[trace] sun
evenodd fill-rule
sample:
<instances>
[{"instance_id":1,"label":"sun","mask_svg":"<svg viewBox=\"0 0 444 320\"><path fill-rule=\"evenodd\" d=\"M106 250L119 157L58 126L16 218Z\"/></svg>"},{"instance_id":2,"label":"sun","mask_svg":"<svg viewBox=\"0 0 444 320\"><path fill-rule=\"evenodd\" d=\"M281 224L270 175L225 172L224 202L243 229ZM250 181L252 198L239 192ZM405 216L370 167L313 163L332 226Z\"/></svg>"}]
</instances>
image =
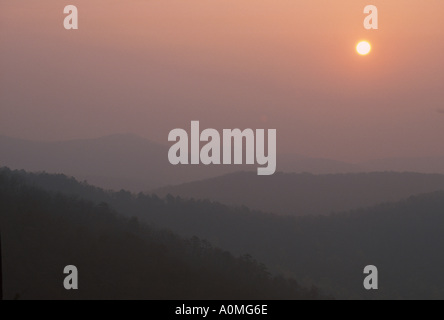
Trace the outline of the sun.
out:
<instances>
[{"instance_id":1,"label":"sun","mask_svg":"<svg viewBox=\"0 0 444 320\"><path fill-rule=\"evenodd\" d=\"M362 41L357 44L356 49L357 53L361 55L365 55L369 54L371 50L371 46L369 42L366 41Z\"/></svg>"}]
</instances>

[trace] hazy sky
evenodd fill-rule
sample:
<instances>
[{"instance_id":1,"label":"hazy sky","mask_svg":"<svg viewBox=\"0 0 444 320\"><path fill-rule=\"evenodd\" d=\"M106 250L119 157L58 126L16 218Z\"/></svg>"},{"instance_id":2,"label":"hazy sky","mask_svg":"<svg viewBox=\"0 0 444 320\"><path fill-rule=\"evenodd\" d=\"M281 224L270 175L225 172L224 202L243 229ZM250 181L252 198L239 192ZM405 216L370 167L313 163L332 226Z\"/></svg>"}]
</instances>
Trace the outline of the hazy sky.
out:
<instances>
[{"instance_id":1,"label":"hazy sky","mask_svg":"<svg viewBox=\"0 0 444 320\"><path fill-rule=\"evenodd\" d=\"M169 130L189 127L191 120L201 120L201 127L228 128L276 128L278 132L278 153L293 153L351 161L357 161L383 157L444 155L444 1L440 0L304 0L69 0L0 0L0 134L28 139L55 140L96 137L116 133L133 133L166 144ZM79 31L66 31L63 27L63 7L69 4L78 5L80 17ZM378 32L365 30L363 8L369 4L378 5L380 17ZM356 55L355 44L364 38L372 43L373 52L365 57Z\"/></svg>"}]
</instances>

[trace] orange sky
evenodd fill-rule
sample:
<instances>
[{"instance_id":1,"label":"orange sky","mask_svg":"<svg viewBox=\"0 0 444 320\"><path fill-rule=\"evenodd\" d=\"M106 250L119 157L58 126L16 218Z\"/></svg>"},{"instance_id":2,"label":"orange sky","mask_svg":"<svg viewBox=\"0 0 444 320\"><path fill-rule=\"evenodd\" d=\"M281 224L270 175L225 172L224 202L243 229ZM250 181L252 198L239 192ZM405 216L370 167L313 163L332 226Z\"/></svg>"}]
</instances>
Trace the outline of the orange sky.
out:
<instances>
[{"instance_id":1,"label":"orange sky","mask_svg":"<svg viewBox=\"0 0 444 320\"><path fill-rule=\"evenodd\" d=\"M278 152L332 158L351 162L383 157L444 155L444 113L437 112L444 109L444 1L438 0L338 0L334 1L320 0L186 0L82 0L62 1L56 0L0 0L0 134L24 138L51 140L94 137L119 132L131 132L166 144L169 131L177 127L188 128L191 120L201 120L201 126L219 128L278 128ZM63 7L67 4L77 5L80 13L80 31L63 30ZM362 9L369 4L378 5L380 18L378 31L364 30ZM367 57L358 56L354 50L356 42L368 39L373 45L372 53Z\"/></svg>"}]
</instances>

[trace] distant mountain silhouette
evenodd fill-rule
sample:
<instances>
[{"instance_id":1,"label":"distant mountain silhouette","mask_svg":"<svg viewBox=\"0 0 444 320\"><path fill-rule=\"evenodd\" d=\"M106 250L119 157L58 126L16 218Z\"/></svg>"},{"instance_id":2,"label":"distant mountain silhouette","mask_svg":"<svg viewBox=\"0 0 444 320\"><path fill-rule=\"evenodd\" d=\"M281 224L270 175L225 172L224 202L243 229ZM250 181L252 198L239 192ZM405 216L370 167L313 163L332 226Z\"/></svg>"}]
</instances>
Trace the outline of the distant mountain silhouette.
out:
<instances>
[{"instance_id":1,"label":"distant mountain silhouette","mask_svg":"<svg viewBox=\"0 0 444 320\"><path fill-rule=\"evenodd\" d=\"M169 194L183 198L206 199L232 205L244 205L252 209L287 215L321 215L375 205L384 202L398 201L416 194L431 192L444 189L444 175L408 173L395 173L391 172L379 173L346 174L326 175L298 174L286 174L278 173L273 176L261 177L253 173L241 172L211 179L175 186L163 188L155 191L160 197Z\"/></svg>"},{"instance_id":2,"label":"distant mountain silhouette","mask_svg":"<svg viewBox=\"0 0 444 320\"><path fill-rule=\"evenodd\" d=\"M286 173L301 173L324 174L335 174L344 173L363 172L362 168L358 165L348 163L329 159L309 157L301 155L295 154L280 154L278 158L278 171Z\"/></svg>"},{"instance_id":3,"label":"distant mountain silhouette","mask_svg":"<svg viewBox=\"0 0 444 320\"><path fill-rule=\"evenodd\" d=\"M408 172L431 173L439 173L444 174L444 157L420 157L416 158L391 158L381 159L360 163L359 166L367 171L389 171Z\"/></svg>"},{"instance_id":4,"label":"distant mountain silhouette","mask_svg":"<svg viewBox=\"0 0 444 320\"><path fill-rule=\"evenodd\" d=\"M23 140L0 136L0 165L16 169L24 169L30 171L45 171L51 173L61 173L74 176L78 179L87 181L95 185L116 190L127 189L135 192L146 191L164 186L184 183L218 176L242 170L256 171L256 166L172 166L168 161L168 146L152 142L138 136L128 134L124 135L120 134L96 139L79 140L55 142L40 142ZM282 171L297 172L332 173L355 171L354 166L331 160L310 158L296 155L284 155L278 157L278 169Z\"/></svg>"},{"instance_id":5,"label":"distant mountain silhouette","mask_svg":"<svg viewBox=\"0 0 444 320\"><path fill-rule=\"evenodd\" d=\"M30 174L22 171L11 173L6 169L0 169L0 197L3 193L1 185L5 183L2 177L9 176L16 180L24 180L26 185L38 186L53 193L63 193L69 197L53 198L44 196L46 205L52 203L60 208L60 214L68 212L72 218L79 214L84 219L93 214L87 225L95 226L97 218L102 222L98 225L103 226L108 220L101 220L95 211L86 211L81 208L77 211L67 211L67 207L62 205L68 199L87 198L100 207L105 203L119 212L130 217L136 216L140 222L168 229L187 237L195 235L237 255L247 252L266 264L274 274L281 274L298 279L303 286L315 284L336 298L369 299L444 299L444 277L442 271L444 267L444 234L441 229L444 224L444 191L417 196L398 202L326 216L309 216L301 217L281 216L252 211L245 207L231 207L207 201L184 200L170 196L162 199L154 195L134 194L125 191L108 192L62 175ZM380 273L380 290L367 292L363 287L363 268L368 265L376 265ZM33 231L35 222L40 223L31 216L11 215L10 210L0 210L1 215L28 221L26 225L15 223L15 228L10 237ZM60 229L60 237L40 235L42 239L35 236L30 239L39 246L27 243L28 248L40 248L48 257L47 243L54 245L54 239L65 239L65 229ZM68 232L83 236L85 233L81 227ZM12 188L10 192L17 194L21 188ZM17 209L22 208L21 202L15 201ZM45 229L54 224L43 222ZM89 243L89 238L80 243ZM33 208L38 201L32 201ZM416 176L421 181L421 175Z\"/></svg>"},{"instance_id":6,"label":"distant mountain silhouette","mask_svg":"<svg viewBox=\"0 0 444 320\"><path fill-rule=\"evenodd\" d=\"M127 134L117 134L100 138L68 141L48 142L30 141L0 136L0 166L7 166L14 169L24 169L28 171L45 171L49 173L61 173L73 176L80 180L86 180L95 185L108 189L119 190L123 188L135 192L145 192L170 185L175 185L213 178L240 171L247 171L256 172L257 166L223 166L206 166L202 165L174 166L168 162L168 154L169 146L153 142L135 135ZM327 174L350 173L374 171L405 171L433 173L444 172L443 159L435 158L413 159L393 159L364 163L356 165L328 159L307 157L295 154L280 154L277 158L277 167L278 171L289 173L302 173Z\"/></svg>"},{"instance_id":7,"label":"distant mountain silhouette","mask_svg":"<svg viewBox=\"0 0 444 320\"><path fill-rule=\"evenodd\" d=\"M232 168L220 166L214 167L173 166L168 161L168 147L133 135L114 135L96 139L79 140L56 142L36 142L4 137L0 137L0 164L16 169L24 169L30 171L45 171L51 173L61 173L72 175L81 180L85 180L101 187L119 190L123 188L134 191L147 191L154 188L166 185L186 182L215 176L229 172Z\"/></svg>"},{"instance_id":8,"label":"distant mountain silhouette","mask_svg":"<svg viewBox=\"0 0 444 320\"><path fill-rule=\"evenodd\" d=\"M161 179L165 169L163 158L166 151L165 147L131 135L115 135L97 139L56 142L39 142L0 137L0 163L9 167L34 171L46 171L52 173L64 173L75 176L80 179L86 179L91 182L106 187L113 187L118 183L123 188L147 188L161 184ZM157 170L149 169L154 166ZM157 174L153 174L156 170Z\"/></svg>"}]
</instances>

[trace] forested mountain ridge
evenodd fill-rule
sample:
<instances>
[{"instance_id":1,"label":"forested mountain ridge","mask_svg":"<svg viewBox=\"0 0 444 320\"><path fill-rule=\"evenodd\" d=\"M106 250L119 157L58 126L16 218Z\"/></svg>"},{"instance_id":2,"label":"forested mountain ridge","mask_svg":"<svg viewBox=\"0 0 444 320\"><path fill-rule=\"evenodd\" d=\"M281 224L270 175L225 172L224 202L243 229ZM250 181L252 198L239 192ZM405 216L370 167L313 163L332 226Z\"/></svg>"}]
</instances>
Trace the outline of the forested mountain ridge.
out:
<instances>
[{"instance_id":1,"label":"forested mountain ridge","mask_svg":"<svg viewBox=\"0 0 444 320\"><path fill-rule=\"evenodd\" d=\"M75 197L52 193L27 184L22 175L4 169L0 171L0 226L2 233L5 299L201 299L313 299L326 298L315 288L308 290L301 287L295 281L271 276L263 265L247 255L237 258L226 251L212 247L209 243L195 237L188 240L183 239L169 232L152 228L134 218L130 219L121 216L104 203L95 204ZM79 270L79 290L65 290L63 286L63 271L66 265L75 265Z\"/></svg>"},{"instance_id":2,"label":"forested mountain ridge","mask_svg":"<svg viewBox=\"0 0 444 320\"><path fill-rule=\"evenodd\" d=\"M441 229L444 224L444 191L414 196L399 202L382 204L373 207L324 216L307 216L301 217L281 216L254 211L244 207L232 207L203 200L184 200L177 197L168 196L164 199L154 196L125 192L108 192L68 178L62 175L34 174L15 172L29 184L75 196L89 199L98 204L105 202L118 211L154 225L170 229L184 236L197 236L210 241L215 245L238 255L247 252L267 265L274 274L281 274L298 279L303 286L315 284L336 298L379 299L444 299L444 279L442 273L444 266L444 234ZM380 287L379 291L367 292L363 287L363 268L368 265L376 265L380 273Z\"/></svg>"}]
</instances>

